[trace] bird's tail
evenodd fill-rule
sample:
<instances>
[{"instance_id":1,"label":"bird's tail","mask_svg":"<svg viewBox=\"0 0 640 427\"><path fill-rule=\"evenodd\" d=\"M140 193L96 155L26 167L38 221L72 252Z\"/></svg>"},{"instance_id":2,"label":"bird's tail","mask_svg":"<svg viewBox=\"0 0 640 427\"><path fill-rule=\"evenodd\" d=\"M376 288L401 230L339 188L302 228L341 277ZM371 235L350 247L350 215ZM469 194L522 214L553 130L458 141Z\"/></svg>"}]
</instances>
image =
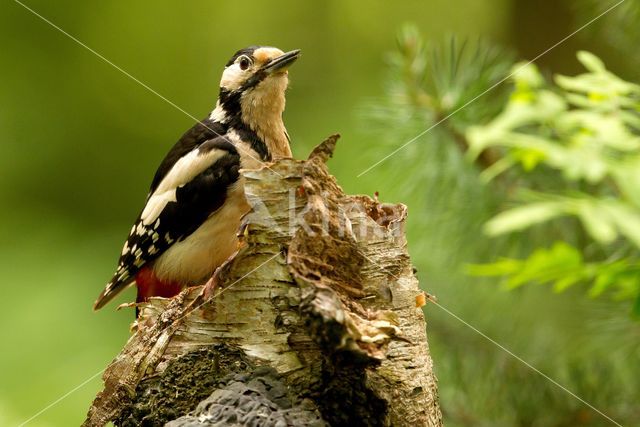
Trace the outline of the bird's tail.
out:
<instances>
[{"instance_id":1,"label":"bird's tail","mask_svg":"<svg viewBox=\"0 0 640 427\"><path fill-rule=\"evenodd\" d=\"M98 310L103 307L119 294L119 293L125 289L134 282L134 278L127 275L125 276L116 271L116 274L106 286L105 288L98 297L94 304L93 309Z\"/></svg>"}]
</instances>

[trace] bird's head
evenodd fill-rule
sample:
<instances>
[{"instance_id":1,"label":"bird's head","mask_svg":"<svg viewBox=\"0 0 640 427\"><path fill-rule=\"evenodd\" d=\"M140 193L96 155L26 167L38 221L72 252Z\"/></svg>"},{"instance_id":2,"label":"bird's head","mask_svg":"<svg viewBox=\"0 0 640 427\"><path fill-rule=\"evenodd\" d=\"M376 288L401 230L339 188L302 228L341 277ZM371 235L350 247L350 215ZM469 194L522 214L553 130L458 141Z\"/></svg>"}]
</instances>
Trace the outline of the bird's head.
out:
<instances>
[{"instance_id":1,"label":"bird's head","mask_svg":"<svg viewBox=\"0 0 640 427\"><path fill-rule=\"evenodd\" d=\"M244 123L249 124L253 121L272 116L281 116L285 103L284 94L288 85L288 68L300 56L300 50L286 52L274 47L258 47L254 46L239 50L231 58L226 65L220 83L220 91L219 104L222 108L228 120L241 119Z\"/></svg>"},{"instance_id":2,"label":"bird's head","mask_svg":"<svg viewBox=\"0 0 640 427\"><path fill-rule=\"evenodd\" d=\"M286 53L276 47L249 47L237 51L227 63L221 79L220 86L221 90L246 93L263 90L267 87L277 86L283 90L286 89L288 67L299 57L300 51L294 50Z\"/></svg>"},{"instance_id":3,"label":"bird's head","mask_svg":"<svg viewBox=\"0 0 640 427\"><path fill-rule=\"evenodd\" d=\"M211 114L210 119L226 124L230 129L251 129L266 146L266 158L291 157L288 135L281 118L285 107L285 94L288 84L288 68L301 55L298 49L286 53L274 47L259 47L255 46L239 50L231 58L226 65L221 78L219 99L215 109Z\"/></svg>"}]
</instances>

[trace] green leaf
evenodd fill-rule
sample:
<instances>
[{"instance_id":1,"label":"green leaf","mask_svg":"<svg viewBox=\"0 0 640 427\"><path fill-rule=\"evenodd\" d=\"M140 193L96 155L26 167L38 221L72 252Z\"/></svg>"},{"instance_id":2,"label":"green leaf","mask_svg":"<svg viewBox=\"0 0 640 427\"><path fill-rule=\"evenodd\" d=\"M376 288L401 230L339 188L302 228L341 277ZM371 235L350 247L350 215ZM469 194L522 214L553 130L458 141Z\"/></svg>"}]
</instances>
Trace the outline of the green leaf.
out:
<instances>
[{"instance_id":1,"label":"green leaf","mask_svg":"<svg viewBox=\"0 0 640 427\"><path fill-rule=\"evenodd\" d=\"M513 156L505 156L484 170L480 175L481 179L486 183L490 182L492 180L497 176L504 172L517 163L517 159Z\"/></svg>"},{"instance_id":2,"label":"green leaf","mask_svg":"<svg viewBox=\"0 0 640 427\"><path fill-rule=\"evenodd\" d=\"M636 296L640 288L639 283L639 279L637 275L621 275L616 282L616 287L615 291L612 296L613 299L618 301L635 299Z\"/></svg>"},{"instance_id":3,"label":"green leaf","mask_svg":"<svg viewBox=\"0 0 640 427\"><path fill-rule=\"evenodd\" d=\"M597 277L593 284L590 288L588 292L588 297L595 298L603 294L614 282L616 275L608 271L605 271L597 276Z\"/></svg>"},{"instance_id":4,"label":"green leaf","mask_svg":"<svg viewBox=\"0 0 640 427\"><path fill-rule=\"evenodd\" d=\"M631 241L635 245L640 249L640 211L627 204L619 202L608 202L605 206L614 221L619 232Z\"/></svg>"},{"instance_id":5,"label":"green leaf","mask_svg":"<svg viewBox=\"0 0 640 427\"><path fill-rule=\"evenodd\" d=\"M570 275L559 279L555 282L553 287L554 291L558 293L562 292L566 290L570 287L579 282L582 278L582 276L578 274Z\"/></svg>"},{"instance_id":6,"label":"green leaf","mask_svg":"<svg viewBox=\"0 0 640 427\"><path fill-rule=\"evenodd\" d=\"M522 150L516 155L520 157L519 158L524 170L528 172L532 171L534 168L546 158L546 154L539 150Z\"/></svg>"},{"instance_id":7,"label":"green leaf","mask_svg":"<svg viewBox=\"0 0 640 427\"><path fill-rule=\"evenodd\" d=\"M578 51L577 56L578 60L583 64L585 68L592 72L598 73L606 71L606 68L602 60L595 55L587 51Z\"/></svg>"},{"instance_id":8,"label":"green leaf","mask_svg":"<svg viewBox=\"0 0 640 427\"><path fill-rule=\"evenodd\" d=\"M592 237L597 241L603 244L608 244L614 241L618 234L608 210L601 207L596 203L586 201L579 204L577 215L588 233Z\"/></svg>"},{"instance_id":9,"label":"green leaf","mask_svg":"<svg viewBox=\"0 0 640 427\"><path fill-rule=\"evenodd\" d=\"M516 92L530 91L532 89L538 88L544 85L544 79L535 64L531 62L524 62L524 61L515 64L512 69L512 77L516 85Z\"/></svg>"},{"instance_id":10,"label":"green leaf","mask_svg":"<svg viewBox=\"0 0 640 427\"><path fill-rule=\"evenodd\" d=\"M467 273L474 276L502 276L511 274L518 271L522 268L523 261L505 258L493 263L481 264L471 264L466 266Z\"/></svg>"},{"instance_id":11,"label":"green leaf","mask_svg":"<svg viewBox=\"0 0 640 427\"><path fill-rule=\"evenodd\" d=\"M521 230L540 223L545 222L556 217L567 214L567 207L561 202L541 202L530 204L505 211L497 215L485 224L484 230L488 235L493 236Z\"/></svg>"},{"instance_id":12,"label":"green leaf","mask_svg":"<svg viewBox=\"0 0 640 427\"><path fill-rule=\"evenodd\" d=\"M511 276L509 280L513 287L531 281L545 282L565 279L570 273L579 277L583 276L580 270L584 266L581 254L573 247L564 242L558 241L549 249L543 248L537 249L527 258L523 260L503 258L493 263L471 265L467 266L467 272L473 275L482 276Z\"/></svg>"},{"instance_id":13,"label":"green leaf","mask_svg":"<svg viewBox=\"0 0 640 427\"><path fill-rule=\"evenodd\" d=\"M504 258L494 263L468 266L467 271L471 274L481 276L503 276L503 284L509 289L514 289L529 283L552 284L554 292L561 292L576 284L593 282L588 291L589 297L596 298L607 292L616 300L635 300L640 290L640 264L636 259L626 258L611 262L607 261L597 263L585 263L581 252L576 248L562 241L554 242L553 247L536 249L529 257L521 260L508 258Z\"/></svg>"},{"instance_id":14,"label":"green leaf","mask_svg":"<svg viewBox=\"0 0 640 427\"><path fill-rule=\"evenodd\" d=\"M628 160L618 163L616 168L612 170L612 175L618 188L620 189L622 197L632 203L636 208L640 208L640 154L628 159Z\"/></svg>"}]
</instances>

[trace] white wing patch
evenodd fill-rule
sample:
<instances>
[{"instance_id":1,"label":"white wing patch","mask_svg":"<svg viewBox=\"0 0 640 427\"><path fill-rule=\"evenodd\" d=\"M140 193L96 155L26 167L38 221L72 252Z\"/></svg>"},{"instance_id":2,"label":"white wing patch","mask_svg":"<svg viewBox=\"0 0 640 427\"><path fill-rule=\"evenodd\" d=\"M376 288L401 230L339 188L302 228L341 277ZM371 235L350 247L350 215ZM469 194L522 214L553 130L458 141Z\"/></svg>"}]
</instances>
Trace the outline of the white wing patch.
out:
<instances>
[{"instance_id":1,"label":"white wing patch","mask_svg":"<svg viewBox=\"0 0 640 427\"><path fill-rule=\"evenodd\" d=\"M148 226L158 219L159 222L159 216L169 202L176 202L176 189L186 184L213 164L219 159L227 153L227 151L215 149L202 153L198 149L194 149L176 162L160 183L154 192L149 198L145 207L141 215L141 225Z\"/></svg>"},{"instance_id":2,"label":"white wing patch","mask_svg":"<svg viewBox=\"0 0 640 427\"><path fill-rule=\"evenodd\" d=\"M220 106L220 102L218 101L216 105L216 107L211 113L209 117L210 120L217 122L224 123L227 121L227 117L225 112L223 108Z\"/></svg>"},{"instance_id":3,"label":"white wing patch","mask_svg":"<svg viewBox=\"0 0 640 427\"><path fill-rule=\"evenodd\" d=\"M198 149L194 149L176 162L157 187L156 192L160 194L186 184L213 164L228 152L224 150L217 149L213 149L202 154Z\"/></svg>"},{"instance_id":4,"label":"white wing patch","mask_svg":"<svg viewBox=\"0 0 640 427\"><path fill-rule=\"evenodd\" d=\"M136 234L140 236L144 235L145 233L145 228L143 224L142 223L138 223L138 224L136 227Z\"/></svg>"},{"instance_id":5,"label":"white wing patch","mask_svg":"<svg viewBox=\"0 0 640 427\"><path fill-rule=\"evenodd\" d=\"M150 226L158 217L169 202L176 202L176 188L173 189L160 194L154 193L149 199L141 215L141 219L140 226Z\"/></svg>"}]
</instances>

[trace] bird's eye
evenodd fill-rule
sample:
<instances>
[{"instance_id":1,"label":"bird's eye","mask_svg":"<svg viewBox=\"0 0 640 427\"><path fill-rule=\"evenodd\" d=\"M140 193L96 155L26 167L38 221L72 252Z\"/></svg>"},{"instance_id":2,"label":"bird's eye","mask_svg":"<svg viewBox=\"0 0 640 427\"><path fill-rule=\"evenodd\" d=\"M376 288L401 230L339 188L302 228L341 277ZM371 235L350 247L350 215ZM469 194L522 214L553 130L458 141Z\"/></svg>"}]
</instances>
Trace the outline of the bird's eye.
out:
<instances>
[{"instance_id":1,"label":"bird's eye","mask_svg":"<svg viewBox=\"0 0 640 427\"><path fill-rule=\"evenodd\" d=\"M241 70L245 70L249 68L250 64L250 60L248 57L244 56L240 58L239 63Z\"/></svg>"}]
</instances>

